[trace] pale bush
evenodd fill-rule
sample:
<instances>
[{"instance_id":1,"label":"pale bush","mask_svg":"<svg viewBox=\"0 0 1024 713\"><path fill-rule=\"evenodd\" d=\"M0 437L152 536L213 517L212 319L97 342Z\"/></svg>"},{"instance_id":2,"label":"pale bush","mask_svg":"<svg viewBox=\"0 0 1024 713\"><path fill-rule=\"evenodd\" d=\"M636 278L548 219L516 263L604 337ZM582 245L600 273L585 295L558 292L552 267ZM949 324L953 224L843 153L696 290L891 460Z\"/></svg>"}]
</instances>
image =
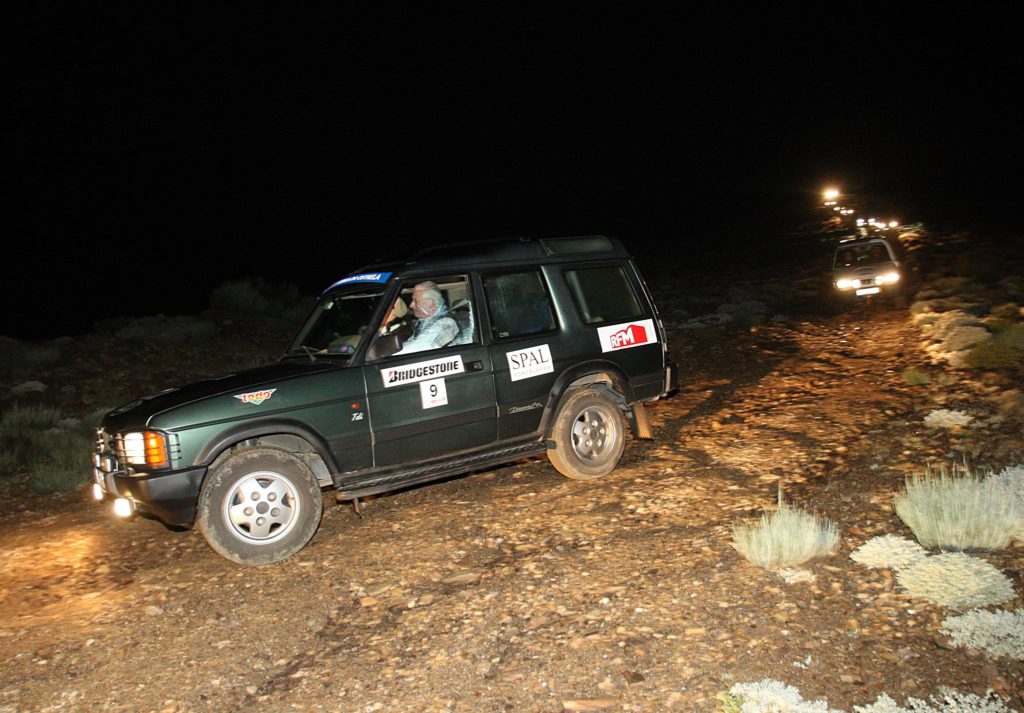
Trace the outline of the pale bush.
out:
<instances>
[{"instance_id":1,"label":"pale bush","mask_svg":"<svg viewBox=\"0 0 1024 713\"><path fill-rule=\"evenodd\" d=\"M924 420L925 425L931 428L941 428L952 429L964 427L972 421L973 417L961 411L945 409L937 409L929 413Z\"/></svg>"},{"instance_id":2,"label":"pale bush","mask_svg":"<svg viewBox=\"0 0 1024 713\"><path fill-rule=\"evenodd\" d=\"M1002 656L1024 661L1024 611L1009 612L1004 610L992 612L976 609L964 614L946 618L942 624L941 631L953 641L954 645L984 650L995 656Z\"/></svg>"},{"instance_id":3,"label":"pale bush","mask_svg":"<svg viewBox=\"0 0 1024 713\"><path fill-rule=\"evenodd\" d=\"M888 694L882 693L874 703L867 706L853 706L854 713L1013 713L994 692L988 691L984 697L969 693L960 693L947 687L942 687L937 695L930 696L927 702L911 697L907 699L907 707L899 706Z\"/></svg>"},{"instance_id":4,"label":"pale bush","mask_svg":"<svg viewBox=\"0 0 1024 713\"><path fill-rule=\"evenodd\" d=\"M911 566L927 556L927 552L916 542L901 537L890 535L886 535L873 538L851 553L851 559L870 568L886 568L899 569Z\"/></svg>"},{"instance_id":5,"label":"pale bush","mask_svg":"<svg viewBox=\"0 0 1024 713\"><path fill-rule=\"evenodd\" d=\"M838 533L831 521L809 514L782 503L775 512L763 515L757 524L745 523L734 526L732 546L752 563L767 569L774 569L801 564L817 557L833 554L838 544Z\"/></svg>"},{"instance_id":6,"label":"pale bush","mask_svg":"<svg viewBox=\"0 0 1024 713\"><path fill-rule=\"evenodd\" d=\"M977 327L984 329L983 324L980 319L962 310L956 309L940 313L934 323L925 331L933 340L942 341L960 329Z\"/></svg>"},{"instance_id":7,"label":"pale bush","mask_svg":"<svg viewBox=\"0 0 1024 713\"><path fill-rule=\"evenodd\" d=\"M1007 546L1020 525L1024 512L1008 483L999 479L980 480L970 475L954 476L942 473L915 477L907 480L905 489L895 496L894 505L896 513L924 547L938 547L943 550L1000 549Z\"/></svg>"},{"instance_id":8,"label":"pale bush","mask_svg":"<svg viewBox=\"0 0 1024 713\"><path fill-rule=\"evenodd\" d=\"M738 704L740 713L841 713L829 708L827 701L805 701L800 693L796 688L777 681L766 679L755 683L740 683L731 687L729 693L735 697L733 702Z\"/></svg>"},{"instance_id":9,"label":"pale bush","mask_svg":"<svg viewBox=\"0 0 1024 713\"><path fill-rule=\"evenodd\" d=\"M948 332L939 343L939 352L949 354L971 349L992 338L992 334L983 326L962 326Z\"/></svg>"},{"instance_id":10,"label":"pale bush","mask_svg":"<svg viewBox=\"0 0 1024 713\"><path fill-rule=\"evenodd\" d=\"M923 559L908 568L897 570L897 581L914 596L926 599L938 604L959 609L965 609L1003 603L1016 597L1011 583L1001 572L989 563L962 553L946 553Z\"/></svg>"},{"instance_id":11,"label":"pale bush","mask_svg":"<svg viewBox=\"0 0 1024 713\"><path fill-rule=\"evenodd\" d=\"M995 481L1009 489L1017 503L1021 512L1024 513L1024 466L1019 465L1017 466L1009 467L997 474L990 475L987 479ZM1013 538L1024 543L1024 517L1022 517L1015 532L1013 534Z\"/></svg>"}]
</instances>

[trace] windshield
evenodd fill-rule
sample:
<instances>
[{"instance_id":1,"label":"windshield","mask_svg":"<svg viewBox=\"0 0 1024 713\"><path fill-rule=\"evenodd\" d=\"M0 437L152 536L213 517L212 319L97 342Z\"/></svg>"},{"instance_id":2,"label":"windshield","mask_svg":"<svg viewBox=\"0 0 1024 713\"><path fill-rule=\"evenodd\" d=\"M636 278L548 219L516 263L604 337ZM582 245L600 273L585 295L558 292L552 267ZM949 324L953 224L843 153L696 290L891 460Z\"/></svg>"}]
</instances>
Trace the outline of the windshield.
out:
<instances>
[{"instance_id":1,"label":"windshield","mask_svg":"<svg viewBox=\"0 0 1024 713\"><path fill-rule=\"evenodd\" d=\"M835 268L868 266L883 263L892 262L892 258L885 244L877 242L862 244L856 244L845 246L840 246L836 251L834 264Z\"/></svg>"},{"instance_id":2,"label":"windshield","mask_svg":"<svg viewBox=\"0 0 1024 713\"><path fill-rule=\"evenodd\" d=\"M381 285L355 287L330 293L320 301L302 328L289 350L289 354L296 353L352 357L368 330L371 320L380 301L386 291L386 287Z\"/></svg>"}]
</instances>

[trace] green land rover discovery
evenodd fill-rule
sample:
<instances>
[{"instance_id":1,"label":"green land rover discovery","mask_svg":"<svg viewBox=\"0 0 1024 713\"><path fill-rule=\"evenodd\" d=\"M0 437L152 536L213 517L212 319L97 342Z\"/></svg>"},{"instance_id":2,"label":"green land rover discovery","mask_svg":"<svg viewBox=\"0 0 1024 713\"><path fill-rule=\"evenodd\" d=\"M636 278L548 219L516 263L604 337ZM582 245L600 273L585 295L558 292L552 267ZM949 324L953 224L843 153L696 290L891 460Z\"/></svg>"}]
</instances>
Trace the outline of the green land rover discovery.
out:
<instances>
[{"instance_id":1,"label":"green land rover discovery","mask_svg":"<svg viewBox=\"0 0 1024 713\"><path fill-rule=\"evenodd\" d=\"M622 456L628 424L636 438L651 438L643 404L666 396L675 386L677 374L668 358L665 334L649 292L633 260L618 240L601 236L569 238L507 240L431 248L404 262L371 264L327 288L286 352L274 364L165 391L110 411L97 433L93 493L98 500L112 500L119 516L147 513L172 526L198 526L213 549L234 562L257 565L281 561L305 547L320 524L324 488L333 488L339 502L376 494L545 453L558 471L573 479L596 479L612 471Z\"/></svg>"}]
</instances>

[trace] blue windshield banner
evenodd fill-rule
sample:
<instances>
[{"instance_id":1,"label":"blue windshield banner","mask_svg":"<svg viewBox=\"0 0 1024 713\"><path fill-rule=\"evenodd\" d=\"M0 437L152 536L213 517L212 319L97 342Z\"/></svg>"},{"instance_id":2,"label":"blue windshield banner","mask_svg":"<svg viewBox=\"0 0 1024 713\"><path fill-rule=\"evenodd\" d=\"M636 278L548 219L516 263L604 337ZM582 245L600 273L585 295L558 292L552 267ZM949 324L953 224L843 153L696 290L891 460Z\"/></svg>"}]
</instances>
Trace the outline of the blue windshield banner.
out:
<instances>
[{"instance_id":1,"label":"blue windshield banner","mask_svg":"<svg viewBox=\"0 0 1024 713\"><path fill-rule=\"evenodd\" d=\"M336 287L348 284L357 283L362 283L381 284L386 283L393 273L389 272L377 272L375 273L367 273L345 277L331 285L325 292Z\"/></svg>"}]
</instances>

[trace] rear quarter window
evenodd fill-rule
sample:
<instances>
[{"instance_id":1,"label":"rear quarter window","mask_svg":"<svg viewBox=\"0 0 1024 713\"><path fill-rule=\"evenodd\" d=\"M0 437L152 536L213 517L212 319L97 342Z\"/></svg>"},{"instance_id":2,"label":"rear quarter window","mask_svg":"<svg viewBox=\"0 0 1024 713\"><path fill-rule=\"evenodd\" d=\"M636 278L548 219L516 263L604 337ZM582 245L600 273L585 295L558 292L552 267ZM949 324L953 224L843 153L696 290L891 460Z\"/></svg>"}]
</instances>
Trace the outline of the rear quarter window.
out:
<instances>
[{"instance_id":1,"label":"rear quarter window","mask_svg":"<svg viewBox=\"0 0 1024 713\"><path fill-rule=\"evenodd\" d=\"M626 273L621 266L598 267L574 269L565 271L564 275L577 309L583 322L589 325L630 320L643 316L644 312Z\"/></svg>"},{"instance_id":2,"label":"rear quarter window","mask_svg":"<svg viewBox=\"0 0 1024 713\"><path fill-rule=\"evenodd\" d=\"M522 272L483 276L483 281L494 339L509 339L552 331L556 326L549 295L539 271Z\"/></svg>"}]
</instances>

